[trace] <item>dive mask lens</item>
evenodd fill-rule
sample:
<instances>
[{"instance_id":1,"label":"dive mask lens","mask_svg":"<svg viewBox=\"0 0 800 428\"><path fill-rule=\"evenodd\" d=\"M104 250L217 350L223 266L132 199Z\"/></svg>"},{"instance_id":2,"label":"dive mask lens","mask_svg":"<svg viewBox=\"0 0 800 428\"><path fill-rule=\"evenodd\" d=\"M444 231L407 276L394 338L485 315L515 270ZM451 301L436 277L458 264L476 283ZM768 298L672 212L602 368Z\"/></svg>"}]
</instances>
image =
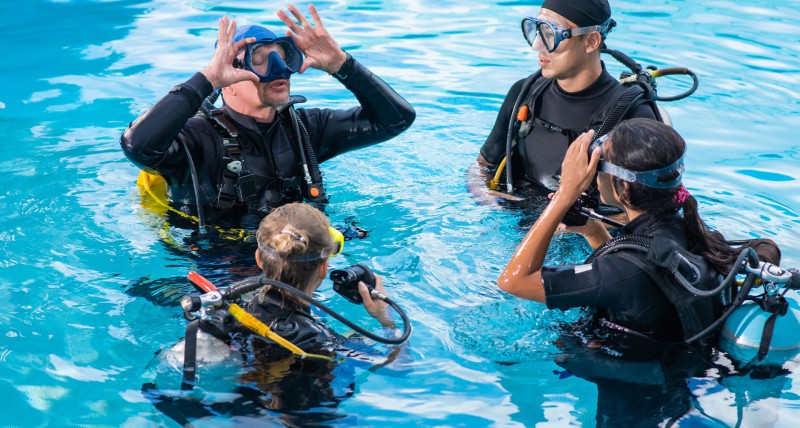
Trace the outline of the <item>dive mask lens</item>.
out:
<instances>
[{"instance_id":1,"label":"dive mask lens","mask_svg":"<svg viewBox=\"0 0 800 428\"><path fill-rule=\"evenodd\" d=\"M269 82L280 78L287 79L294 73L298 71L302 65L303 57L301 52L290 38L280 38L275 40L263 42L257 42L247 45L244 62L247 68L258 76L261 82Z\"/></svg>"},{"instance_id":2,"label":"dive mask lens","mask_svg":"<svg viewBox=\"0 0 800 428\"><path fill-rule=\"evenodd\" d=\"M556 33L556 27L550 22L535 18L529 17L522 20L522 29L525 37L530 46L537 50L536 41L539 40L541 44L548 53L552 52L557 48Z\"/></svg>"},{"instance_id":3,"label":"dive mask lens","mask_svg":"<svg viewBox=\"0 0 800 428\"><path fill-rule=\"evenodd\" d=\"M284 52L284 56L282 59L287 68L293 73L295 73L299 71L303 63L303 56L301 52L297 47L291 38L283 38L275 41L275 44L281 47Z\"/></svg>"},{"instance_id":4,"label":"dive mask lens","mask_svg":"<svg viewBox=\"0 0 800 428\"><path fill-rule=\"evenodd\" d=\"M522 28L523 34L528 44L533 47L535 40L537 36L536 24L532 20L532 18L525 18L522 22Z\"/></svg>"},{"instance_id":5,"label":"dive mask lens","mask_svg":"<svg viewBox=\"0 0 800 428\"><path fill-rule=\"evenodd\" d=\"M557 48L556 35L553 25L545 21L537 25L537 32L541 39L544 46L549 53L553 52Z\"/></svg>"}]
</instances>

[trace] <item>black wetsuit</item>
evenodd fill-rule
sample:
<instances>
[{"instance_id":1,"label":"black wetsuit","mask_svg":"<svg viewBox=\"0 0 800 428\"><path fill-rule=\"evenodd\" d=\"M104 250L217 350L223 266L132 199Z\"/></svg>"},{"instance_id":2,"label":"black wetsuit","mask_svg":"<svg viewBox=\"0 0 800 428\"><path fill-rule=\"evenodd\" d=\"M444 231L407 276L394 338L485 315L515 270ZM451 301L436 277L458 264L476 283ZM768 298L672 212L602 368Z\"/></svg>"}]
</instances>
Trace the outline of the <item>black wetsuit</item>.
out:
<instances>
[{"instance_id":1,"label":"black wetsuit","mask_svg":"<svg viewBox=\"0 0 800 428\"><path fill-rule=\"evenodd\" d=\"M222 160L224 153L220 134L202 113L197 114L202 102L212 91L212 86L202 74L198 73L184 83L179 85L131 124L121 137L121 145L126 156L141 169L157 173L166 179L170 201L182 210L192 212L196 205L192 179L184 145L188 148L196 168L201 188L200 204L210 208L205 213L214 222L215 217L239 217L248 212L262 217L279 204L303 200L301 158L298 140L286 108L271 125L259 127L253 118L239 113L225 106L221 110L237 129L244 165L255 177L256 194L247 204L238 203L229 209L215 209L226 162ZM349 57L336 77L358 99L360 106L345 110L297 108L297 114L307 130L319 163L348 151L386 141L407 129L415 119L415 110L390 87L366 68Z\"/></svg>"},{"instance_id":2,"label":"black wetsuit","mask_svg":"<svg viewBox=\"0 0 800 428\"><path fill-rule=\"evenodd\" d=\"M684 339L682 325L676 308L646 271L630 261L627 257L646 257L643 253L626 251L606 254L594 259L591 264L544 267L541 273L548 308L564 309L585 306L594 307L599 310L598 314L617 324L666 342L680 341ZM645 214L638 217L622 229L622 233L669 238L682 248L686 248L687 243L680 215L676 213L659 218ZM716 320L715 314L705 314Z\"/></svg>"},{"instance_id":3,"label":"black wetsuit","mask_svg":"<svg viewBox=\"0 0 800 428\"><path fill-rule=\"evenodd\" d=\"M531 117L536 117L548 123L548 127L531 121L530 133L524 137L524 144L517 144L513 157L514 179L524 178L535 183L539 183L552 190L558 186L560 168L569 144L581 133L602 123L604 111L611 106L607 105L622 85L608 73L603 64L603 71L597 80L584 90L574 93L568 93L562 90L555 81L541 77L537 78L548 80L540 97L536 100L526 99L523 104L529 106ZM509 91L499 111L494 127L481 149L480 153L489 164L498 165L505 155L509 123L515 103L526 79L522 79L514 84ZM633 108L623 119L638 117L656 119L652 103L643 103Z\"/></svg>"},{"instance_id":4,"label":"black wetsuit","mask_svg":"<svg viewBox=\"0 0 800 428\"><path fill-rule=\"evenodd\" d=\"M244 306L245 310L265 324L275 333L307 352L333 354L334 349L344 343L344 338L336 333L328 326L320 322L311 315L309 307L299 304L293 300L284 298L278 291L271 291L261 300L256 303L255 299L250 301ZM249 343L255 359L261 362L272 361L290 356L291 352L267 339L258 337L246 327L240 326L231 334L235 338L244 339Z\"/></svg>"}]
</instances>

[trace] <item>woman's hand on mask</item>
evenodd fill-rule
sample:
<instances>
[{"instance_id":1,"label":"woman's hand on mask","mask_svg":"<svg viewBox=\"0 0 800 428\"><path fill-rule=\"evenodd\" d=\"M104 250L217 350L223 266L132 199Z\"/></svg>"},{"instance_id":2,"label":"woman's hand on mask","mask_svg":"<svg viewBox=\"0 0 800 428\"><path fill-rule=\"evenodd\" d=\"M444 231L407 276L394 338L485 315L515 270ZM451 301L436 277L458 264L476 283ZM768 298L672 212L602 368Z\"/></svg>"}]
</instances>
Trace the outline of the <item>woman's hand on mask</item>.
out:
<instances>
[{"instance_id":1,"label":"woman's hand on mask","mask_svg":"<svg viewBox=\"0 0 800 428\"><path fill-rule=\"evenodd\" d=\"M563 191L568 193L576 199L584 191L588 188L595 178L597 166L600 160L601 152L599 148L594 150L589 158L588 151L589 147L595 132L591 130L580 135L570 146L562 163L561 172L561 183L559 187L559 192Z\"/></svg>"}]
</instances>

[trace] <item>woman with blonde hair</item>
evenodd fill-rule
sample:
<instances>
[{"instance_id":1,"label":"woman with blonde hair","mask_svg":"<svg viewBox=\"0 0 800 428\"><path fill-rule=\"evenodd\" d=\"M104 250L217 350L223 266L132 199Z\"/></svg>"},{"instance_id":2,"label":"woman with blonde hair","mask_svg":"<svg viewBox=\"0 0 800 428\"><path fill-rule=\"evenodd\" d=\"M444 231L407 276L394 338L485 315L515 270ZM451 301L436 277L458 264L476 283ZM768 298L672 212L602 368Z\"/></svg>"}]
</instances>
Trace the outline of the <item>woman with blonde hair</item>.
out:
<instances>
[{"instance_id":1,"label":"woman with blonde hair","mask_svg":"<svg viewBox=\"0 0 800 428\"><path fill-rule=\"evenodd\" d=\"M256 235L258 244L255 256L265 278L280 281L296 288L307 295L313 294L327 275L330 255L338 253L337 244L330 232L330 222L323 213L309 205L298 203L292 203L277 208L261 221ZM318 322L309 312L309 302L292 294L265 285L247 305L247 310L283 337L304 350L334 343L336 335L330 328ZM387 304L381 300L373 299L366 284L361 282L358 289L366 310L386 328L394 328L395 324L389 316ZM384 293L381 276L375 275L377 291Z\"/></svg>"},{"instance_id":2,"label":"woman with blonde hair","mask_svg":"<svg viewBox=\"0 0 800 428\"><path fill-rule=\"evenodd\" d=\"M165 353L164 358L168 365L178 369L183 365L184 379L182 389L193 389L196 367L193 362L188 382L185 362L194 352L196 362L205 364L227 362L213 367L237 367L240 363L245 369L239 369L236 396L232 401L205 402L189 397L173 397L161 394L154 383L142 386L146 396L163 412L180 423L187 424L192 419L211 417L221 414L264 416L264 410L280 411L286 425L292 425L293 411L307 411L326 407L334 408L338 402L352 394L354 385L348 369L333 358L338 354L367 362L370 366L379 360L381 365L394 359L402 348L393 348L388 356L374 350L356 335L345 338L311 314L309 301L298 294L313 295L328 273L329 258L341 250L326 216L311 205L291 203L275 209L261 221L256 235L258 247L255 253L256 262L262 270L262 278L254 278L247 283L248 287L263 284L249 301L240 303L242 309L269 329L269 337L262 336L233 317L234 309L216 308L210 315L199 320L194 347L186 345L187 340L183 340ZM359 282L357 291L367 312L393 334L397 331L388 311L388 303L372 296L385 297L381 276L374 275L374 292L363 282ZM206 374L211 368L207 367L197 372Z\"/></svg>"}]
</instances>

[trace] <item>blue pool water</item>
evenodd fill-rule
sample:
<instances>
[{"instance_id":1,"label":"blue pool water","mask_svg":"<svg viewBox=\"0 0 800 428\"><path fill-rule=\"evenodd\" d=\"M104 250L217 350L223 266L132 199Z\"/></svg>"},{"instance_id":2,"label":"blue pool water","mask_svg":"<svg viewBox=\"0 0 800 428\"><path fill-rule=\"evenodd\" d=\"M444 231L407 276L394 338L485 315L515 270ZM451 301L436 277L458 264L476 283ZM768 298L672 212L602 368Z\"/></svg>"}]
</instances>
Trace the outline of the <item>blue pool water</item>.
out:
<instances>
[{"instance_id":1,"label":"blue pool water","mask_svg":"<svg viewBox=\"0 0 800 428\"><path fill-rule=\"evenodd\" d=\"M274 12L283 2L189 0L51 1L0 2L5 21L0 30L0 72L6 88L0 94L0 313L0 426L176 426L138 392L150 378L154 353L177 342L186 326L174 299L191 289L184 275L193 269L224 278L226 259L206 260L183 244L189 232L167 227L159 216L142 209L134 182L138 171L121 154L117 139L129 121L209 61L218 17L227 13L243 23L279 24ZM372 232L366 240L350 241L334 267L365 261L386 278L388 291L410 315L416 329L401 359L376 370L346 361L336 372L346 391L338 405L312 409L290 420L277 413L262 416L276 424L304 424L322 420L337 426L594 426L598 407L610 405L596 384L568 374L557 364L559 324L577 319L578 313L547 311L541 304L522 302L498 292L493 283L525 232L519 213L476 204L466 190L465 170L474 160L510 84L534 71L536 59L519 32L520 19L538 9L529 2L460 0L317 1L327 27L341 45L406 97L417 110L417 122L404 135L381 145L344 155L323 165L332 201L327 210L333 222L355 221ZM663 1L612 1L617 26L608 43L646 65L691 67L701 79L700 89L690 99L666 105L675 126L689 143L685 184L700 201L705 220L731 238L768 237L782 244L784 266L800 266L800 168L796 131L800 123L800 13L794 0L710 1L667 0ZM800 386L793 362L786 373L766 379L723 377L713 370L691 378L679 426L800 426ZM356 101L324 72L312 71L293 80L293 90L318 107L350 106ZM547 263L575 262L586 256L586 249L568 237L556 239ZM326 281L318 296L357 322L367 323L364 311L337 298ZM686 81L663 79L659 89L666 95L687 89ZM224 426L248 422L241 416L222 415L207 422ZM652 400L646 391L629 408ZM615 75L622 69L609 58L608 66Z\"/></svg>"}]
</instances>

